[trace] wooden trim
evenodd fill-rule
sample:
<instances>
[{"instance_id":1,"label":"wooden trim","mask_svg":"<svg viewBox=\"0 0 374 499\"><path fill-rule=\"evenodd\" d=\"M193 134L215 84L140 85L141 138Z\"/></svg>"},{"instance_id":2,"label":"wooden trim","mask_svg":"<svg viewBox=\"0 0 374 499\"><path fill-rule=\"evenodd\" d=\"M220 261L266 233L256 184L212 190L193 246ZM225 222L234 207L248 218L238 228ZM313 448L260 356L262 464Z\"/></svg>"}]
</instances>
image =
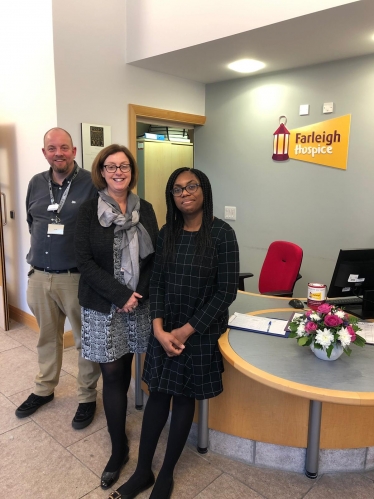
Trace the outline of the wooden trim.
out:
<instances>
[{"instance_id":1,"label":"wooden trim","mask_svg":"<svg viewBox=\"0 0 374 499\"><path fill-rule=\"evenodd\" d=\"M14 306L9 305L10 318L15 321L21 324L26 326L31 329L37 333L39 333L39 327L36 318L32 315ZM68 348L75 345L73 334L71 330L64 332L64 348Z\"/></svg>"},{"instance_id":2,"label":"wooden trim","mask_svg":"<svg viewBox=\"0 0 374 499\"><path fill-rule=\"evenodd\" d=\"M74 346L75 346L75 343L72 330L71 330L64 332L63 342L64 340L64 349Z\"/></svg>"},{"instance_id":3,"label":"wooden trim","mask_svg":"<svg viewBox=\"0 0 374 499\"><path fill-rule=\"evenodd\" d=\"M223 385L224 389L222 394L209 400L209 428L235 436L256 441L294 447L306 447L308 430L309 403L307 399L295 396L266 386L248 377L224 360Z\"/></svg>"},{"instance_id":4,"label":"wooden trim","mask_svg":"<svg viewBox=\"0 0 374 499\"><path fill-rule=\"evenodd\" d=\"M1 280L0 285L2 289L1 293L3 302L2 307L4 315L4 322L5 330L8 330L10 326L10 316L9 311L8 296L6 278L5 255L4 246L3 231L3 227L2 216L3 218L1 203L0 199L0 267L1 265L0 272L0 276Z\"/></svg>"},{"instance_id":5,"label":"wooden trim","mask_svg":"<svg viewBox=\"0 0 374 499\"><path fill-rule=\"evenodd\" d=\"M245 315L260 315L269 313L280 312L286 312L291 313L296 309L290 309L289 307L287 308L278 308L270 309L258 310L253 312L249 312Z\"/></svg>"},{"instance_id":6,"label":"wooden trim","mask_svg":"<svg viewBox=\"0 0 374 499\"><path fill-rule=\"evenodd\" d=\"M17 322L28 327L34 331L38 333L39 333L39 327L37 323L36 318L32 315L12 305L9 305L10 315L11 319L12 319Z\"/></svg>"},{"instance_id":7,"label":"wooden trim","mask_svg":"<svg viewBox=\"0 0 374 499\"><path fill-rule=\"evenodd\" d=\"M136 158L136 125L138 117L155 119L167 121L197 125L204 125L206 121L206 117L201 115L197 115L168 110L161 109L138 105L133 104L129 104L129 149Z\"/></svg>"},{"instance_id":8,"label":"wooden trim","mask_svg":"<svg viewBox=\"0 0 374 499\"><path fill-rule=\"evenodd\" d=\"M332 390L310 386L290 381L270 374L251 365L238 355L232 348L229 342L228 330L219 338L219 344L222 354L227 361L240 372L262 384L281 391L311 400L315 400L337 404L364 406L374 406L374 392L358 392L350 391ZM289 311L289 308L285 309L273 309L251 312L251 315L257 315L265 313L270 313L282 311Z\"/></svg>"},{"instance_id":9,"label":"wooden trim","mask_svg":"<svg viewBox=\"0 0 374 499\"><path fill-rule=\"evenodd\" d=\"M260 297L264 298L265 297L273 299L281 300L285 301L289 301L292 299L296 299L294 298L286 297L282 297L270 295L263 295L259 293L247 292L239 290L238 289L238 293L251 296ZM296 298L302 301L306 301L306 298L304 297L300 298ZM252 315L254 315L253 311L249 313ZM296 309L291 309L291 311L294 310L298 310ZM287 310L290 311L289 307Z\"/></svg>"}]
</instances>

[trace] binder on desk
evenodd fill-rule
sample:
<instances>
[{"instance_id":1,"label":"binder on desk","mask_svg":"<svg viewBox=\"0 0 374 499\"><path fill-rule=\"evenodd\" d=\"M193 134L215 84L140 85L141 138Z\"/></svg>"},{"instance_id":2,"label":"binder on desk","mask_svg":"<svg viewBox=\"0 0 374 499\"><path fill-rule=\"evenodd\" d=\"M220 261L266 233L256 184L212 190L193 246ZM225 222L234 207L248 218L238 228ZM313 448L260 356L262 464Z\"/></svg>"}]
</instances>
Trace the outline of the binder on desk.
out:
<instances>
[{"instance_id":1,"label":"binder on desk","mask_svg":"<svg viewBox=\"0 0 374 499\"><path fill-rule=\"evenodd\" d=\"M366 340L366 344L374 345L374 323L372 322L362 322L362 321L357 323L358 327L360 327L362 331L358 331L358 334Z\"/></svg>"},{"instance_id":2,"label":"binder on desk","mask_svg":"<svg viewBox=\"0 0 374 499\"><path fill-rule=\"evenodd\" d=\"M288 321L284 320L243 314L235 312L229 319L228 326L231 329L245 330L245 331L274 336L283 337L285 338L289 336L289 332L286 327Z\"/></svg>"}]
</instances>

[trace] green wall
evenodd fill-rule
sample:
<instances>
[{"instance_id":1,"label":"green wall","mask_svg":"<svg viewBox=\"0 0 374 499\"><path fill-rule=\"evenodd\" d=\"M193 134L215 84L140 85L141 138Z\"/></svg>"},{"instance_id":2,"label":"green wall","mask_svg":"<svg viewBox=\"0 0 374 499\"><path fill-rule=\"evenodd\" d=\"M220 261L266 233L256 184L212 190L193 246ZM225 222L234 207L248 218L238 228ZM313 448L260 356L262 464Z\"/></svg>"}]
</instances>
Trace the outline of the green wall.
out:
<instances>
[{"instance_id":1,"label":"green wall","mask_svg":"<svg viewBox=\"0 0 374 499\"><path fill-rule=\"evenodd\" d=\"M247 77L206 86L206 125L195 131L195 166L207 173L212 183L216 216L224 218L224 205L237 206L237 220L230 223L237 233L241 256L241 270L254 272L255 277L246 281L246 291L256 291L259 272L269 244L278 239L288 240L300 245L305 252L301 272L304 278L296 284L294 296L306 296L307 282L312 281L329 284L337 256L340 248L374 247L374 56L367 56L268 75ZM345 115L352 115L347 171L294 160L278 163L271 160L273 135L277 127L280 115L287 115L287 128L292 129ZM323 103L332 101L335 105L334 113L325 115L321 112ZM299 116L299 104L310 104L309 116Z\"/></svg>"}]
</instances>

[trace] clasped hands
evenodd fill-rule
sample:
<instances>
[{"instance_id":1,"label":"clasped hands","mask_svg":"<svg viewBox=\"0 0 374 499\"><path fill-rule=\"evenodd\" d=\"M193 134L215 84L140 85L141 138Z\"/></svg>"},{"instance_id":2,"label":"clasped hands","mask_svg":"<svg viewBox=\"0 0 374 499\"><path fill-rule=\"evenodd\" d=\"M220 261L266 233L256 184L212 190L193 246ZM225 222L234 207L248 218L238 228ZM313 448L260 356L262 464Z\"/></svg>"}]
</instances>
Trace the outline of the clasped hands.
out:
<instances>
[{"instance_id":1,"label":"clasped hands","mask_svg":"<svg viewBox=\"0 0 374 499\"><path fill-rule=\"evenodd\" d=\"M174 329L169 333L160 328L154 328L154 334L156 338L164 349L166 353L169 357L179 356L185 348L184 342L185 343L190 335L194 333L194 330L191 325L188 323L183 326L179 328Z\"/></svg>"},{"instance_id":2,"label":"clasped hands","mask_svg":"<svg viewBox=\"0 0 374 499\"><path fill-rule=\"evenodd\" d=\"M138 293L134 292L129 299L122 308L117 308L117 313L128 313L133 312L138 305L138 300L142 298L142 297L143 296Z\"/></svg>"}]
</instances>

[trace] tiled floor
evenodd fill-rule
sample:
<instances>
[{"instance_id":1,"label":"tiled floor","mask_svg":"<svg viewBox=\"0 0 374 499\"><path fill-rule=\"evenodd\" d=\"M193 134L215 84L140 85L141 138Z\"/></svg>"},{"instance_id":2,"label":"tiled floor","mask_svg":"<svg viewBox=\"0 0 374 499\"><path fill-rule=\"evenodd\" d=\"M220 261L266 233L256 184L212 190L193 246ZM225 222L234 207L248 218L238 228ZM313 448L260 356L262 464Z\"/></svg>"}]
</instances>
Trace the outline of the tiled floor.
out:
<instances>
[{"instance_id":1,"label":"tiled floor","mask_svg":"<svg viewBox=\"0 0 374 499\"><path fill-rule=\"evenodd\" d=\"M58 499L105 499L110 494L99 487L99 478L109 456L110 446L100 390L97 413L93 423L83 431L74 431L70 425L77 406L75 381L76 371L76 352L74 348L67 350L64 355L63 372L53 401L39 410L31 417L19 420L14 414L15 409L33 389L33 379L37 369L36 345L36 333L13 322L9 332L0 331L0 498ZM199 455L193 446L188 443L176 468L173 499L242 499L246 498L289 499L297 498L316 499L374 499L374 472L338 474L326 474L313 481L300 474L263 469L247 465L210 452L203 456ZM133 393L130 394L127 430L131 446L129 462L122 472L118 485L124 482L135 468L142 416L142 412L135 411ZM154 471L159 470L167 436L163 433L154 462ZM137 496L141 499L149 497L149 491Z\"/></svg>"}]
</instances>

